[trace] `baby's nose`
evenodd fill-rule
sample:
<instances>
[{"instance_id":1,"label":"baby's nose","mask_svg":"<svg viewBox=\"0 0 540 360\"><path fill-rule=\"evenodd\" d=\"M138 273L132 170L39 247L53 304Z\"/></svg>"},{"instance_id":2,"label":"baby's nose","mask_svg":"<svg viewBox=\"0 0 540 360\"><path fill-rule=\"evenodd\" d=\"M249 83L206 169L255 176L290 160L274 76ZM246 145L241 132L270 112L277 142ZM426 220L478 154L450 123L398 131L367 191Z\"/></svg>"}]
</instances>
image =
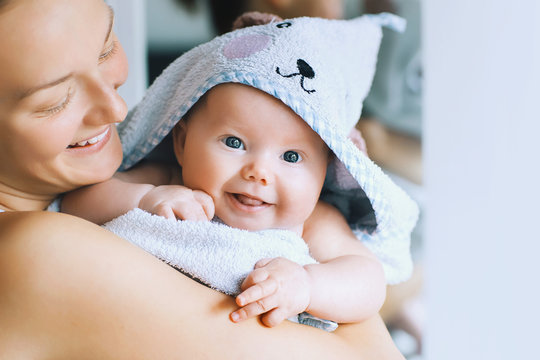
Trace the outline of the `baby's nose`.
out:
<instances>
[{"instance_id":1,"label":"baby's nose","mask_svg":"<svg viewBox=\"0 0 540 360\"><path fill-rule=\"evenodd\" d=\"M260 162L253 162L247 165L242 168L242 176L245 180L257 182L264 186L269 185L274 182L274 178L271 171L268 166L265 165L259 161Z\"/></svg>"}]
</instances>

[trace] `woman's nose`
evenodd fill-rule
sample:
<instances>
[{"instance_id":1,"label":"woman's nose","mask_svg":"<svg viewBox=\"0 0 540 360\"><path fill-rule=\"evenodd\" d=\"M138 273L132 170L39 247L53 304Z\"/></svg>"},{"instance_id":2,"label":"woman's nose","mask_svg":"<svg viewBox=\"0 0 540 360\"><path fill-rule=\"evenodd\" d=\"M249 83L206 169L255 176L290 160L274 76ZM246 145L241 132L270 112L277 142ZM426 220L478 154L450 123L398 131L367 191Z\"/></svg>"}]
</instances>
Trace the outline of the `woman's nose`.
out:
<instances>
[{"instance_id":1,"label":"woman's nose","mask_svg":"<svg viewBox=\"0 0 540 360\"><path fill-rule=\"evenodd\" d=\"M127 105L123 99L116 90L118 86L102 80L96 80L91 87L91 91L89 91L89 95L91 103L92 104L85 118L85 122L92 124L102 124L117 123L123 121L127 114Z\"/></svg>"},{"instance_id":2,"label":"woman's nose","mask_svg":"<svg viewBox=\"0 0 540 360\"><path fill-rule=\"evenodd\" d=\"M274 177L268 165L259 159L258 161L254 161L248 164L242 168L241 175L245 180L257 182L264 186L271 185L274 181Z\"/></svg>"}]
</instances>

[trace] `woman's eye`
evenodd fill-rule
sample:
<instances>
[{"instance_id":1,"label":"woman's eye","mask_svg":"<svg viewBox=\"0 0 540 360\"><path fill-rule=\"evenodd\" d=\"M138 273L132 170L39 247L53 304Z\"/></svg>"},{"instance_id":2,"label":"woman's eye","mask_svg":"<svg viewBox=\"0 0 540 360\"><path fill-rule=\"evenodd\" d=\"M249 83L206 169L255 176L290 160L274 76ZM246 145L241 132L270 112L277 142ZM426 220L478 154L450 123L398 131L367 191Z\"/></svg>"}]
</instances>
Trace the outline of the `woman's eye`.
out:
<instances>
[{"instance_id":1,"label":"woman's eye","mask_svg":"<svg viewBox=\"0 0 540 360\"><path fill-rule=\"evenodd\" d=\"M230 136L224 139L224 141L225 145L231 148L238 149L243 149L244 147L243 143L242 142L239 138L232 136Z\"/></svg>"},{"instance_id":2,"label":"woman's eye","mask_svg":"<svg viewBox=\"0 0 540 360\"><path fill-rule=\"evenodd\" d=\"M99 56L99 63L102 63L106 61L110 58L116 53L118 48L118 44L117 40L113 40L111 45Z\"/></svg>"},{"instance_id":3,"label":"woman's eye","mask_svg":"<svg viewBox=\"0 0 540 360\"><path fill-rule=\"evenodd\" d=\"M283 160L287 162L294 163L296 163L302 160L302 159L301 155L294 151L286 151L283 155Z\"/></svg>"},{"instance_id":4,"label":"woman's eye","mask_svg":"<svg viewBox=\"0 0 540 360\"><path fill-rule=\"evenodd\" d=\"M72 99L75 90L69 89L68 93L64 99L59 104L49 108L42 110L41 109L38 113L45 117L54 115L60 112L66 108L68 106Z\"/></svg>"}]
</instances>

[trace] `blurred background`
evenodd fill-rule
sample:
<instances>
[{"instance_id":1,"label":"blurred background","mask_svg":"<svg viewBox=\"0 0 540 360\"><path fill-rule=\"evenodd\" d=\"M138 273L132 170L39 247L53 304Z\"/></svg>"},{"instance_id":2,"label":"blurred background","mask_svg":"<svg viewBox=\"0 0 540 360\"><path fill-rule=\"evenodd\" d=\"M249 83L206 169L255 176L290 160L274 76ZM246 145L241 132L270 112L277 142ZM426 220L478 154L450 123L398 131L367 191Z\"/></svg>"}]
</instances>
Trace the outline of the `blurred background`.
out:
<instances>
[{"instance_id":1,"label":"blurred background","mask_svg":"<svg viewBox=\"0 0 540 360\"><path fill-rule=\"evenodd\" d=\"M536 257L540 252L540 236L533 227L538 214L540 173L536 135L540 132L537 107L540 91L540 3L534 0L506 1L424 0L109 0L116 13L116 29L129 57L130 76L127 84L120 89L130 108L139 101L148 85L173 60L187 50L228 30L233 19L243 11L256 10L275 13L285 18L305 15L333 18L350 18L366 13L393 12L408 20L407 30L402 34L385 30L373 87L364 104L364 112L357 126L366 140L369 156L420 204L420 221L413 235L412 252L416 271L408 282L388 288L388 298L381 313L397 345L408 359L525 358L535 348L539 317L537 305L540 299L534 276L540 271Z\"/></svg>"}]
</instances>

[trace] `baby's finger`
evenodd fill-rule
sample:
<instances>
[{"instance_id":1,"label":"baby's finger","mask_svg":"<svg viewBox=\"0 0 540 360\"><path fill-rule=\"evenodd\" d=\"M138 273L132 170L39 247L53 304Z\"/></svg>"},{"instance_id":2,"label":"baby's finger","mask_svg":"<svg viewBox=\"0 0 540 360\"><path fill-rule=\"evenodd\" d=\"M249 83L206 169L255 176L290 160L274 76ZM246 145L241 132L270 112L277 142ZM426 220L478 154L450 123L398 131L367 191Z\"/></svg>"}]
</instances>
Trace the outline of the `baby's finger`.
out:
<instances>
[{"instance_id":1,"label":"baby's finger","mask_svg":"<svg viewBox=\"0 0 540 360\"><path fill-rule=\"evenodd\" d=\"M236 303L240 306L244 306L250 303L258 301L271 295L275 293L277 289L277 282L273 279L269 279L255 284L247 289L237 296Z\"/></svg>"},{"instance_id":2,"label":"baby's finger","mask_svg":"<svg viewBox=\"0 0 540 360\"><path fill-rule=\"evenodd\" d=\"M241 290L243 291L252 286L256 284L264 281L268 278L269 274L267 270L265 269L255 269L245 278L241 285Z\"/></svg>"},{"instance_id":3,"label":"baby's finger","mask_svg":"<svg viewBox=\"0 0 540 360\"><path fill-rule=\"evenodd\" d=\"M175 214L173 210L170 206L160 205L154 210L156 215L162 216L168 219L176 219Z\"/></svg>"},{"instance_id":4,"label":"baby's finger","mask_svg":"<svg viewBox=\"0 0 540 360\"><path fill-rule=\"evenodd\" d=\"M230 317L233 322L239 322L245 320L249 318L254 317L267 312L275 308L278 305L273 297L268 297L249 304L243 307L232 313L231 313Z\"/></svg>"},{"instance_id":5,"label":"baby's finger","mask_svg":"<svg viewBox=\"0 0 540 360\"><path fill-rule=\"evenodd\" d=\"M268 312L261 317L261 322L262 320L263 324L269 327L273 327L278 325L284 320L288 317L287 313L281 308L278 307Z\"/></svg>"},{"instance_id":6,"label":"baby's finger","mask_svg":"<svg viewBox=\"0 0 540 360\"><path fill-rule=\"evenodd\" d=\"M259 260L254 266L255 269L260 268L265 266L273 260L275 258L266 258Z\"/></svg>"},{"instance_id":7,"label":"baby's finger","mask_svg":"<svg viewBox=\"0 0 540 360\"><path fill-rule=\"evenodd\" d=\"M206 193L202 191L196 190L193 191L193 196L196 201L200 203L206 215L207 219L208 220L212 220L214 216L215 212L215 207L214 202L211 196Z\"/></svg>"},{"instance_id":8,"label":"baby's finger","mask_svg":"<svg viewBox=\"0 0 540 360\"><path fill-rule=\"evenodd\" d=\"M174 213L178 219L194 221L207 221L208 219L201 205L198 202L192 201L190 203L184 202L175 203L173 209Z\"/></svg>"}]
</instances>

